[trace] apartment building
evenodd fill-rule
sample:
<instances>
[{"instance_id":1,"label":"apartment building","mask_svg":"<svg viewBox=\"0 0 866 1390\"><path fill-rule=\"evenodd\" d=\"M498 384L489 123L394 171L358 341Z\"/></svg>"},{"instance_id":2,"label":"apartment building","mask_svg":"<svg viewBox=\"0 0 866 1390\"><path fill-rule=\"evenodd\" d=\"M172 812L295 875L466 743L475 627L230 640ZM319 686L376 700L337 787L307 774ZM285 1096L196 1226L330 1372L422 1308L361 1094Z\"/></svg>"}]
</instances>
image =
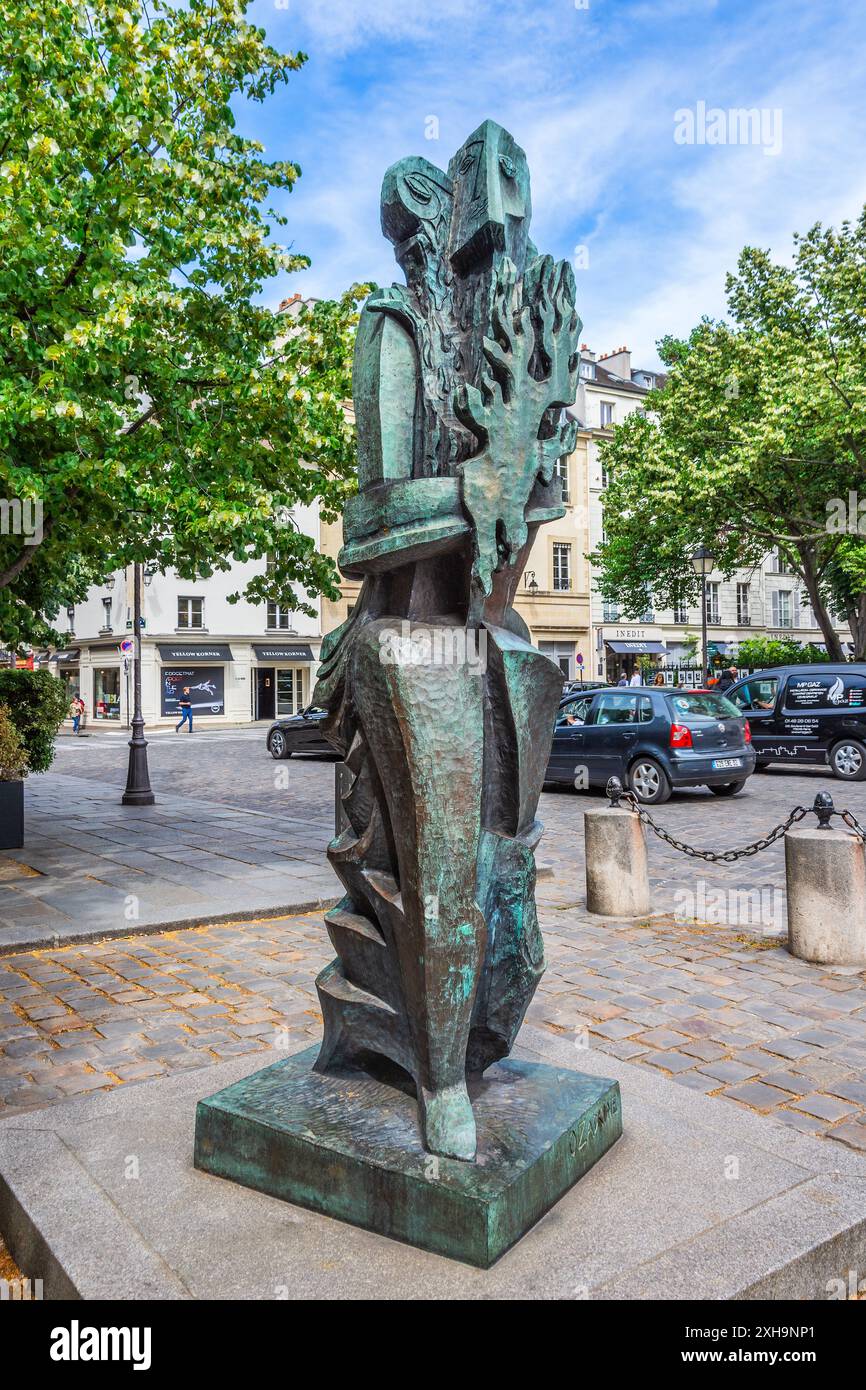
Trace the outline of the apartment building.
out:
<instances>
[{"instance_id":1,"label":"apartment building","mask_svg":"<svg viewBox=\"0 0 866 1390\"><path fill-rule=\"evenodd\" d=\"M706 598L709 655L735 661L739 643L751 637L791 639L821 646L821 634L805 591L777 553L769 554L758 567L739 570L728 580L716 571L707 575ZM651 573L647 575L647 609L635 618L625 618L616 602L605 602L591 583L591 640L594 677L614 681L624 672L629 675L641 656L649 656L663 666L700 662L701 604L684 604L676 610L657 608L653 598ZM606 480L599 456L602 444L633 410L643 410L646 393L665 382L660 373L632 367L630 351L625 346L598 358L582 349L581 384L577 406L585 428L590 550L600 545L604 535L603 502ZM836 625L844 643L853 651L844 617Z\"/></svg>"}]
</instances>

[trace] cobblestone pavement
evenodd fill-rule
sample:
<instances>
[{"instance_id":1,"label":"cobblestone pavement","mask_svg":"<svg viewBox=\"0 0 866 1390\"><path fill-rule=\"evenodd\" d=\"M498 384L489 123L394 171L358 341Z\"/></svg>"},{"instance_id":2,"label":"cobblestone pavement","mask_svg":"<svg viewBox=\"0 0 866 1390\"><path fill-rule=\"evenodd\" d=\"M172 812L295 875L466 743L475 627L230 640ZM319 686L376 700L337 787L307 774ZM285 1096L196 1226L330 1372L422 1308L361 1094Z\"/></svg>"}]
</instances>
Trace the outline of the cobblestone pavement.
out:
<instances>
[{"instance_id":1,"label":"cobblestone pavement","mask_svg":"<svg viewBox=\"0 0 866 1390\"><path fill-rule=\"evenodd\" d=\"M866 1150L866 972L809 966L792 958L771 940L717 926L697 927L668 918L628 925L589 918L580 908L547 906L542 915L549 964L527 1021L575 1041L575 1067L585 1046L662 1070L673 1082L778 1118L786 1125ZM312 980L331 954L319 915L186 930L6 957L0 963L0 1115L235 1057L279 1045L293 1048L319 1039L322 1025Z\"/></svg>"},{"instance_id":2,"label":"cobblestone pavement","mask_svg":"<svg viewBox=\"0 0 866 1390\"><path fill-rule=\"evenodd\" d=\"M314 859L325 852L333 821L333 762L301 756L276 764L265 751L263 730L251 729L180 736L156 735L150 750L151 779L156 793L188 796L267 813L276 817L275 834L298 838L300 851ZM784 854L782 843L734 865L713 865L690 859L649 834L648 841L653 911L782 933L785 929ZM840 783L819 767L798 772L779 766L766 775L754 775L738 797L720 800L702 788L685 790L654 811L655 818L676 836L704 848L718 850L752 843L781 821L795 804L811 805L817 792L829 788L839 809L848 806L866 824L866 783ZM555 869L555 878L543 882L542 900L561 906L581 902L584 892L583 809L605 804L604 796L554 788L542 794L539 815L545 826L538 859ZM103 783L109 804L117 800L125 781L127 749L123 737L101 734L81 743L65 737L58 740L57 772Z\"/></svg>"},{"instance_id":3,"label":"cobblestone pavement","mask_svg":"<svg viewBox=\"0 0 866 1390\"><path fill-rule=\"evenodd\" d=\"M576 1067L586 1046L661 1070L675 1083L768 1114L799 1130L866 1149L866 971L814 967L791 958L777 939L784 926L784 863L781 845L736 865L702 865L649 838L654 917L634 925L592 919L584 911L582 810L603 800L552 790L543 795L540 814L547 828L539 856L555 870L537 891L549 965L528 1015L529 1022L574 1039ZM318 912L276 919L210 926L0 957L0 1115L249 1053L278 1045L301 1046L321 1036L313 978L332 953ZM185 739L154 738L150 771L157 795L180 794L262 812L305 829L303 851L315 857L329 839L334 767L326 761L301 759L275 765L264 752L260 730ZM825 787L866 821L866 784L842 785L820 770L793 775L788 770L752 778L743 795L723 802L702 791L680 794L655 814L674 834L716 850L754 840ZM110 808L124 783L125 742L107 736L79 744L61 739L57 771L101 785Z\"/></svg>"}]
</instances>

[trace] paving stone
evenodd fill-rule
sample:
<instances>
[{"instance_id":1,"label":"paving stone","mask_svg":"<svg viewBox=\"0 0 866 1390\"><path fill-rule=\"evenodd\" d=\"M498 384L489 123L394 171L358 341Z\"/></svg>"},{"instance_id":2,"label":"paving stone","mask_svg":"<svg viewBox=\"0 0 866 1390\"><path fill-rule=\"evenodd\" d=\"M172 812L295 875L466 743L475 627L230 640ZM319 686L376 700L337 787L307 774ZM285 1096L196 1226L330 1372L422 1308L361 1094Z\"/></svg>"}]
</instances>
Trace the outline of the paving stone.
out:
<instances>
[{"instance_id":1,"label":"paving stone","mask_svg":"<svg viewBox=\"0 0 866 1390\"><path fill-rule=\"evenodd\" d=\"M644 1055L642 1060L647 1064L672 1073L676 1073L695 1068L695 1059L677 1051L672 1050Z\"/></svg>"},{"instance_id":2,"label":"paving stone","mask_svg":"<svg viewBox=\"0 0 866 1390\"><path fill-rule=\"evenodd\" d=\"M866 1152L866 1124L850 1121L846 1121L841 1124L837 1125L827 1131L828 1137L838 1141L858 1151Z\"/></svg>"},{"instance_id":3,"label":"paving stone","mask_svg":"<svg viewBox=\"0 0 866 1390\"><path fill-rule=\"evenodd\" d=\"M836 1098L816 1093L791 1103L791 1109L801 1111L832 1123L851 1115L854 1111L854 1107Z\"/></svg>"},{"instance_id":4,"label":"paving stone","mask_svg":"<svg viewBox=\"0 0 866 1390\"><path fill-rule=\"evenodd\" d=\"M790 1098L786 1093L757 1081L749 1081L724 1091L725 1097L758 1110L771 1110Z\"/></svg>"},{"instance_id":5,"label":"paving stone","mask_svg":"<svg viewBox=\"0 0 866 1390\"><path fill-rule=\"evenodd\" d=\"M756 1075L758 1068L748 1066L738 1061L726 1060L719 1060L699 1068L701 1073L714 1079L720 1084L735 1084Z\"/></svg>"}]
</instances>

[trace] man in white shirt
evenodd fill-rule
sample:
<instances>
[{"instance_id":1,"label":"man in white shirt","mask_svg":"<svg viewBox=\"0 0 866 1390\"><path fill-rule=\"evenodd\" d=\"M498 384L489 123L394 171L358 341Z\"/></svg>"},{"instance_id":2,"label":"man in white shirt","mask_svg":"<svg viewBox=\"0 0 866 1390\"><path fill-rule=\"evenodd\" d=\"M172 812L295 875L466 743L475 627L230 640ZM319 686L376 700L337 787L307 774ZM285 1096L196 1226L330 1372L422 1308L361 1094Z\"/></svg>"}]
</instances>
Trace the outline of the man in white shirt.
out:
<instances>
[{"instance_id":1,"label":"man in white shirt","mask_svg":"<svg viewBox=\"0 0 866 1390\"><path fill-rule=\"evenodd\" d=\"M643 684L641 673L639 668L636 668L629 682L630 686L639 686Z\"/></svg>"}]
</instances>

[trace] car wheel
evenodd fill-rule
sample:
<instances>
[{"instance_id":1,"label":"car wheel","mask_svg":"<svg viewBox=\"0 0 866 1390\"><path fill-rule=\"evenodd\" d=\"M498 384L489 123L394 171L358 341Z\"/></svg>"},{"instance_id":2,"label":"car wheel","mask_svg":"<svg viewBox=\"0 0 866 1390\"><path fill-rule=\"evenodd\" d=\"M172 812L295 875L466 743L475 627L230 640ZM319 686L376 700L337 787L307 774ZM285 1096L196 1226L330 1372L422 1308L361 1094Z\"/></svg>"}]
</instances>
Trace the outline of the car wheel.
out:
<instances>
[{"instance_id":1,"label":"car wheel","mask_svg":"<svg viewBox=\"0 0 866 1390\"><path fill-rule=\"evenodd\" d=\"M286 737L280 730L276 730L271 736L269 744L269 748L272 758L279 760L285 759L291 756Z\"/></svg>"},{"instance_id":2,"label":"car wheel","mask_svg":"<svg viewBox=\"0 0 866 1390\"><path fill-rule=\"evenodd\" d=\"M670 798L672 790L670 781L661 766L650 758L639 758L630 768L628 778L630 789L640 802L646 804L661 804Z\"/></svg>"},{"instance_id":3,"label":"car wheel","mask_svg":"<svg viewBox=\"0 0 866 1390\"><path fill-rule=\"evenodd\" d=\"M854 739L845 739L835 745L830 754L830 766L835 776L845 780L866 780L866 745Z\"/></svg>"},{"instance_id":4,"label":"car wheel","mask_svg":"<svg viewBox=\"0 0 866 1390\"><path fill-rule=\"evenodd\" d=\"M740 780L735 782L718 785L711 785L709 789L715 796L728 797L733 796L739 793L745 785L745 780Z\"/></svg>"}]
</instances>

